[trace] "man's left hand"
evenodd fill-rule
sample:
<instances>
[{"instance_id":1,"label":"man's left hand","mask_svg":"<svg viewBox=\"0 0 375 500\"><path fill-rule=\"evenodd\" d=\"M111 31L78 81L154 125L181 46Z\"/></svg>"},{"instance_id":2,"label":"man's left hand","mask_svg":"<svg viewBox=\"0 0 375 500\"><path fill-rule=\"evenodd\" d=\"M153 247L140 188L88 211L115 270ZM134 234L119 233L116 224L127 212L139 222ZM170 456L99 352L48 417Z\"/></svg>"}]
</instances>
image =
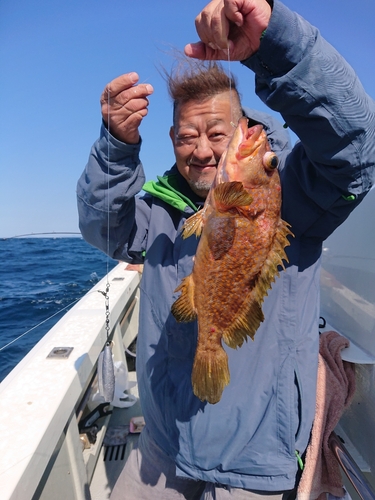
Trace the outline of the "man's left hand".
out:
<instances>
[{"instance_id":1,"label":"man's left hand","mask_svg":"<svg viewBox=\"0 0 375 500\"><path fill-rule=\"evenodd\" d=\"M271 14L271 8L267 0L212 0L197 17L195 23L200 42L188 44L185 48L185 54L190 57L208 60L228 60L228 47L230 60L245 60L259 49L260 41L263 31L267 28Z\"/></svg>"}]
</instances>

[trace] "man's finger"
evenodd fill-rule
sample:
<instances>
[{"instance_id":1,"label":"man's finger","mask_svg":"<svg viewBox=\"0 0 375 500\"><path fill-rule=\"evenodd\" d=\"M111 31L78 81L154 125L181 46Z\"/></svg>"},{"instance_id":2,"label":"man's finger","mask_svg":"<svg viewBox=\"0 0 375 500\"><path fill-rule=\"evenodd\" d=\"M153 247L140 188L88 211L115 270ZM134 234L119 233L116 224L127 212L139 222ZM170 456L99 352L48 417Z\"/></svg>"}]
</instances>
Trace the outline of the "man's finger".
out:
<instances>
[{"instance_id":1,"label":"man's finger","mask_svg":"<svg viewBox=\"0 0 375 500\"><path fill-rule=\"evenodd\" d=\"M101 101L102 105L107 104L114 106L118 105L123 106L130 102L134 100L143 99L147 99L147 97L153 93L154 89L150 84L142 84L123 90L116 95L109 94L104 91L102 95Z\"/></svg>"},{"instance_id":2,"label":"man's finger","mask_svg":"<svg viewBox=\"0 0 375 500\"><path fill-rule=\"evenodd\" d=\"M219 49L226 49L228 46L229 22L224 13L224 9L217 9L214 15L211 20L211 28L209 44L212 48Z\"/></svg>"},{"instance_id":3,"label":"man's finger","mask_svg":"<svg viewBox=\"0 0 375 500\"><path fill-rule=\"evenodd\" d=\"M216 3L212 2L196 17L195 24L197 33L201 41L213 49L222 49L226 48L228 44L229 22L225 15L222 3Z\"/></svg>"},{"instance_id":4,"label":"man's finger","mask_svg":"<svg viewBox=\"0 0 375 500\"><path fill-rule=\"evenodd\" d=\"M190 43L185 46L184 51L185 55L189 57L203 60L206 59L206 45L202 42L198 42L194 43Z\"/></svg>"},{"instance_id":5,"label":"man's finger","mask_svg":"<svg viewBox=\"0 0 375 500\"><path fill-rule=\"evenodd\" d=\"M224 49L214 48L207 45L202 42L197 42L195 43L191 43L186 45L184 49L184 53L189 57L202 60L228 60L228 49L226 48ZM229 51L233 47L233 43L229 40Z\"/></svg>"},{"instance_id":6,"label":"man's finger","mask_svg":"<svg viewBox=\"0 0 375 500\"><path fill-rule=\"evenodd\" d=\"M103 92L103 97L108 97L108 93L112 97L114 97L125 90L130 88L139 81L139 76L136 72L132 72L120 76L111 81L105 88Z\"/></svg>"},{"instance_id":7,"label":"man's finger","mask_svg":"<svg viewBox=\"0 0 375 500\"><path fill-rule=\"evenodd\" d=\"M132 99L123 104L123 107L131 114L137 113L138 112L148 108L149 102L147 98L138 98L136 99Z\"/></svg>"},{"instance_id":8,"label":"man's finger","mask_svg":"<svg viewBox=\"0 0 375 500\"><path fill-rule=\"evenodd\" d=\"M239 27L241 27L243 24L244 19L243 14L240 9L242 8L243 4L243 2L226 2L225 5L224 10L226 18Z\"/></svg>"}]
</instances>

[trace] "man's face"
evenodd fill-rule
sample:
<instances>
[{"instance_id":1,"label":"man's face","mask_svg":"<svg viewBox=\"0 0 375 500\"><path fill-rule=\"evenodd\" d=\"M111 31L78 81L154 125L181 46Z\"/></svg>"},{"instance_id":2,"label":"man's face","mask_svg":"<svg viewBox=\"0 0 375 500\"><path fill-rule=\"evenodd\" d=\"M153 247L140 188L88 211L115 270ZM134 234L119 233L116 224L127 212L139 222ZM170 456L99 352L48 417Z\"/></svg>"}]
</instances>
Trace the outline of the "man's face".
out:
<instances>
[{"instance_id":1,"label":"man's face","mask_svg":"<svg viewBox=\"0 0 375 500\"><path fill-rule=\"evenodd\" d=\"M175 126L171 127L170 134L173 143L177 167L182 176L186 179L193 191L204 199L207 195L215 176L218 163L222 154L226 148L234 130L232 124L230 95L229 91L217 95L204 101L189 101L178 106L175 115Z\"/></svg>"}]
</instances>

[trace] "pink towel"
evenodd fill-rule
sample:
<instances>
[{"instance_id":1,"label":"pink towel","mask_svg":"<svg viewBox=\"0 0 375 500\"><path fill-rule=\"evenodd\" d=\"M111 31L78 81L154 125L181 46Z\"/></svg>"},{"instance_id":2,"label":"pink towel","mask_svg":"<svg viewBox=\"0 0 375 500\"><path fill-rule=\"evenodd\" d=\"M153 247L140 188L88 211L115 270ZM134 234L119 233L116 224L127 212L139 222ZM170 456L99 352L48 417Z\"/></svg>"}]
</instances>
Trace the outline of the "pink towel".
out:
<instances>
[{"instance_id":1,"label":"pink towel","mask_svg":"<svg viewBox=\"0 0 375 500\"><path fill-rule=\"evenodd\" d=\"M316 411L311 438L306 454L305 465L298 488L297 500L321 500L326 498L326 492L338 497L343 497L345 493L338 463L335 457L329 448L328 443L329 436L336 426L341 416L352 400L355 390L355 365L341 359L341 350L349 345L349 341L334 331L322 333L320 338L319 361L318 365Z\"/></svg>"}]
</instances>

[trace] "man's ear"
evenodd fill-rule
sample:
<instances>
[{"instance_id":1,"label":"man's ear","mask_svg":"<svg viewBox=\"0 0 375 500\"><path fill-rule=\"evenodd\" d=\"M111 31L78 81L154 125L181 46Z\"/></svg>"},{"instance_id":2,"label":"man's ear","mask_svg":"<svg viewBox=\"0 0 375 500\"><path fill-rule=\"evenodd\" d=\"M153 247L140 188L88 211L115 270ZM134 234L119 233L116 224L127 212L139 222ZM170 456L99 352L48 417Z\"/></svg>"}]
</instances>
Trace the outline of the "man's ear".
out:
<instances>
[{"instance_id":1,"label":"man's ear","mask_svg":"<svg viewBox=\"0 0 375 500\"><path fill-rule=\"evenodd\" d=\"M171 126L170 128L169 135L172 141L173 147L175 144L175 133L174 126Z\"/></svg>"}]
</instances>

